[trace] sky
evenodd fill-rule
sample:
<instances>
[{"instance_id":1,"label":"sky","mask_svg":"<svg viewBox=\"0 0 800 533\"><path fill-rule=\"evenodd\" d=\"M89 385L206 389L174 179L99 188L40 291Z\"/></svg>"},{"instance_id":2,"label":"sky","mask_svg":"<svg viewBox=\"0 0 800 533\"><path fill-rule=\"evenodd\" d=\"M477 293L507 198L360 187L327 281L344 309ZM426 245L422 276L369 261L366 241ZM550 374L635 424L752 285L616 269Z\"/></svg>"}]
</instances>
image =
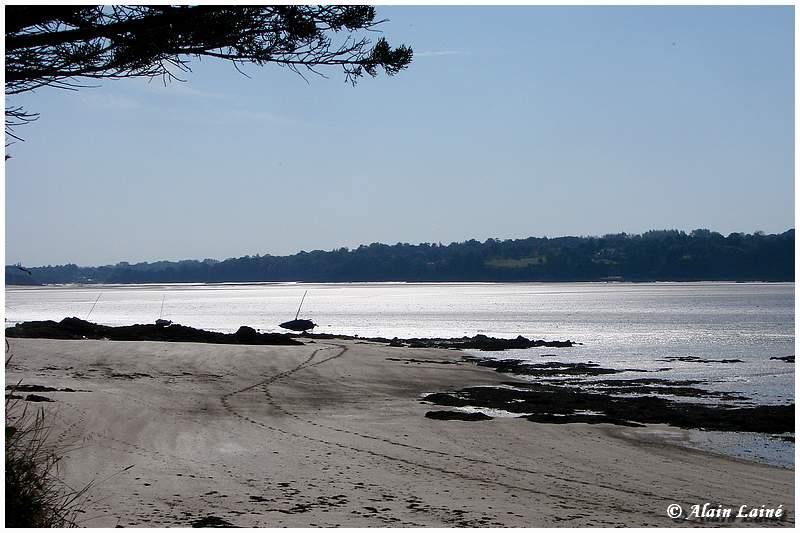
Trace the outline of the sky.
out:
<instances>
[{"instance_id":1,"label":"sky","mask_svg":"<svg viewBox=\"0 0 800 533\"><path fill-rule=\"evenodd\" d=\"M409 44L416 54L409 68L393 77L364 78L353 88L336 69L306 80L281 67L248 68L244 77L228 63L194 60L186 83L163 84L140 79L104 81L101 87L69 91L47 88L6 100L41 114L39 121L16 130L26 141L6 148L12 158L6 162L6 262L33 266L74 263L84 266L128 262L288 254L380 242L440 242L647 231L651 229L782 232L794 226L794 7L680 7L476 7L377 7L383 33L392 45Z\"/></svg>"}]
</instances>

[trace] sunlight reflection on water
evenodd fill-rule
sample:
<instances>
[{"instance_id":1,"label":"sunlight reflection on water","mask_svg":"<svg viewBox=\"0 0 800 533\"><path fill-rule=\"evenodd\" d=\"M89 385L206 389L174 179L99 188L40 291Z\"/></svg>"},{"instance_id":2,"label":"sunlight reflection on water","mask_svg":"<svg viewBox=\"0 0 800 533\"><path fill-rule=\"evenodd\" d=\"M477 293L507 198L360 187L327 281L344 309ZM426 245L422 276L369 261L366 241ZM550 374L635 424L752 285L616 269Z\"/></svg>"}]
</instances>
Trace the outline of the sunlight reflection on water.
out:
<instances>
[{"instance_id":1,"label":"sunlight reflection on water","mask_svg":"<svg viewBox=\"0 0 800 533\"><path fill-rule=\"evenodd\" d=\"M710 380L716 390L741 391L760 403L790 402L794 400L794 365L769 358L794 354L794 284L788 283L433 283L265 284L195 284L16 287L6 288L6 322L55 319L71 316L86 318L99 294L100 298L89 319L108 325L151 323L158 318L164 298L163 318L194 327L230 332L245 324L264 331L282 331L277 324L294 317L303 292L309 290L300 316L318 322L317 332L390 337L454 337L479 334L509 338L521 335L531 338L570 340L584 343L573 348L520 350L481 355L540 360L541 354L556 353L558 360L571 362L592 361L611 367L650 370L670 368L662 377ZM726 364L668 361L662 359L692 355L706 359L741 359L744 363Z\"/></svg>"}]
</instances>

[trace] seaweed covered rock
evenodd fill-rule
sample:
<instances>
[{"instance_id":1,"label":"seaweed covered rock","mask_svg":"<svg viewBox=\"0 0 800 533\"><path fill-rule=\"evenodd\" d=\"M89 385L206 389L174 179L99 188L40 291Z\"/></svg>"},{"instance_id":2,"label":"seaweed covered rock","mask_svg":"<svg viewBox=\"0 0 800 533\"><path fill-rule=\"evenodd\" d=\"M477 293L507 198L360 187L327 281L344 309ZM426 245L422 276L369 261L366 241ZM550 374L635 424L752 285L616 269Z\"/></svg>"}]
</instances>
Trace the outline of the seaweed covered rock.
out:
<instances>
[{"instance_id":1,"label":"seaweed covered rock","mask_svg":"<svg viewBox=\"0 0 800 533\"><path fill-rule=\"evenodd\" d=\"M6 336L12 338L86 339L100 339L134 341L138 340L172 342L191 342L227 344L276 345L302 345L290 335L275 333L260 333L247 326L243 326L234 334L215 332L174 324L165 326L153 324L139 324L115 327L96 324L73 317L59 321L38 321L24 322L6 329Z\"/></svg>"},{"instance_id":2,"label":"seaweed covered rock","mask_svg":"<svg viewBox=\"0 0 800 533\"><path fill-rule=\"evenodd\" d=\"M573 387L548 384L521 384L519 388L481 386L465 388L455 392L427 394L422 401L444 406L499 409L526 416L531 421L554 423L585 422L625 425L650 424L666 424L687 429L700 429L722 431L742 431L764 433L794 433L794 405L767 405L752 407L730 407L717 405L682 402L658 397L640 396L627 396L621 397L595 392L587 392Z\"/></svg>"},{"instance_id":3,"label":"seaweed covered rock","mask_svg":"<svg viewBox=\"0 0 800 533\"><path fill-rule=\"evenodd\" d=\"M497 338L479 334L470 337L466 336L458 338L414 338L400 339L396 337L391 339L381 337L361 338L357 336L339 335L320 333L315 334L305 333L305 337L321 339L336 339L361 340L387 344L393 347L454 349L467 349L485 351L499 351L511 349L522 349L542 347L551 347L556 348L571 347L579 343L570 340L560 341L532 340L520 335L513 339Z\"/></svg>"},{"instance_id":4,"label":"seaweed covered rock","mask_svg":"<svg viewBox=\"0 0 800 533\"><path fill-rule=\"evenodd\" d=\"M428 411L425 415L425 417L438 420L449 420L472 421L477 421L490 420L493 418L483 413L477 412L447 411Z\"/></svg>"}]
</instances>

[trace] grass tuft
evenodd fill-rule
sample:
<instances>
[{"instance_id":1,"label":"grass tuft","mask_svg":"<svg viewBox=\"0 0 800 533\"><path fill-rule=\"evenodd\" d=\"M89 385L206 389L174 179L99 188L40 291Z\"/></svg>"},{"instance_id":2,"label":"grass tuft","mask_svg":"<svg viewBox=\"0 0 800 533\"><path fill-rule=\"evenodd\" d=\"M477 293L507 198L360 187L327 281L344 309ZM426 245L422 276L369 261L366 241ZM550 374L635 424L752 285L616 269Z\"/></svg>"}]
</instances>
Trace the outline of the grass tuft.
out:
<instances>
[{"instance_id":1,"label":"grass tuft","mask_svg":"<svg viewBox=\"0 0 800 533\"><path fill-rule=\"evenodd\" d=\"M65 451L50 443L50 427L47 423L44 408L31 409L28 404L14 394L15 387L7 392L5 407L5 527L73 527L77 525L76 519L90 486L77 490L66 485L59 477L59 464ZM7 357L6 367L11 358Z\"/></svg>"}]
</instances>

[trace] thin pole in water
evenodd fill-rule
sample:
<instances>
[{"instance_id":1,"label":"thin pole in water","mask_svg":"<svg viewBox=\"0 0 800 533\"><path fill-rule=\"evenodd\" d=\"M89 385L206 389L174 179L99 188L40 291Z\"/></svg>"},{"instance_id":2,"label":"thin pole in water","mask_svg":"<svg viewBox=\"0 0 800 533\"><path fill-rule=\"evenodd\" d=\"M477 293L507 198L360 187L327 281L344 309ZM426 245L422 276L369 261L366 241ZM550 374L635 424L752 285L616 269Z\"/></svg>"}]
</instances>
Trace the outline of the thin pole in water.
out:
<instances>
[{"instance_id":1,"label":"thin pole in water","mask_svg":"<svg viewBox=\"0 0 800 533\"><path fill-rule=\"evenodd\" d=\"M87 315L85 320L89 320L88 319L95 307L101 296L102 296L102 292L100 292L92 307Z\"/></svg>"},{"instance_id":2,"label":"thin pole in water","mask_svg":"<svg viewBox=\"0 0 800 533\"><path fill-rule=\"evenodd\" d=\"M297 320L299 316L299 313L301 309L302 305L308 291L306 290L301 300L300 305L296 314L295 320Z\"/></svg>"}]
</instances>

